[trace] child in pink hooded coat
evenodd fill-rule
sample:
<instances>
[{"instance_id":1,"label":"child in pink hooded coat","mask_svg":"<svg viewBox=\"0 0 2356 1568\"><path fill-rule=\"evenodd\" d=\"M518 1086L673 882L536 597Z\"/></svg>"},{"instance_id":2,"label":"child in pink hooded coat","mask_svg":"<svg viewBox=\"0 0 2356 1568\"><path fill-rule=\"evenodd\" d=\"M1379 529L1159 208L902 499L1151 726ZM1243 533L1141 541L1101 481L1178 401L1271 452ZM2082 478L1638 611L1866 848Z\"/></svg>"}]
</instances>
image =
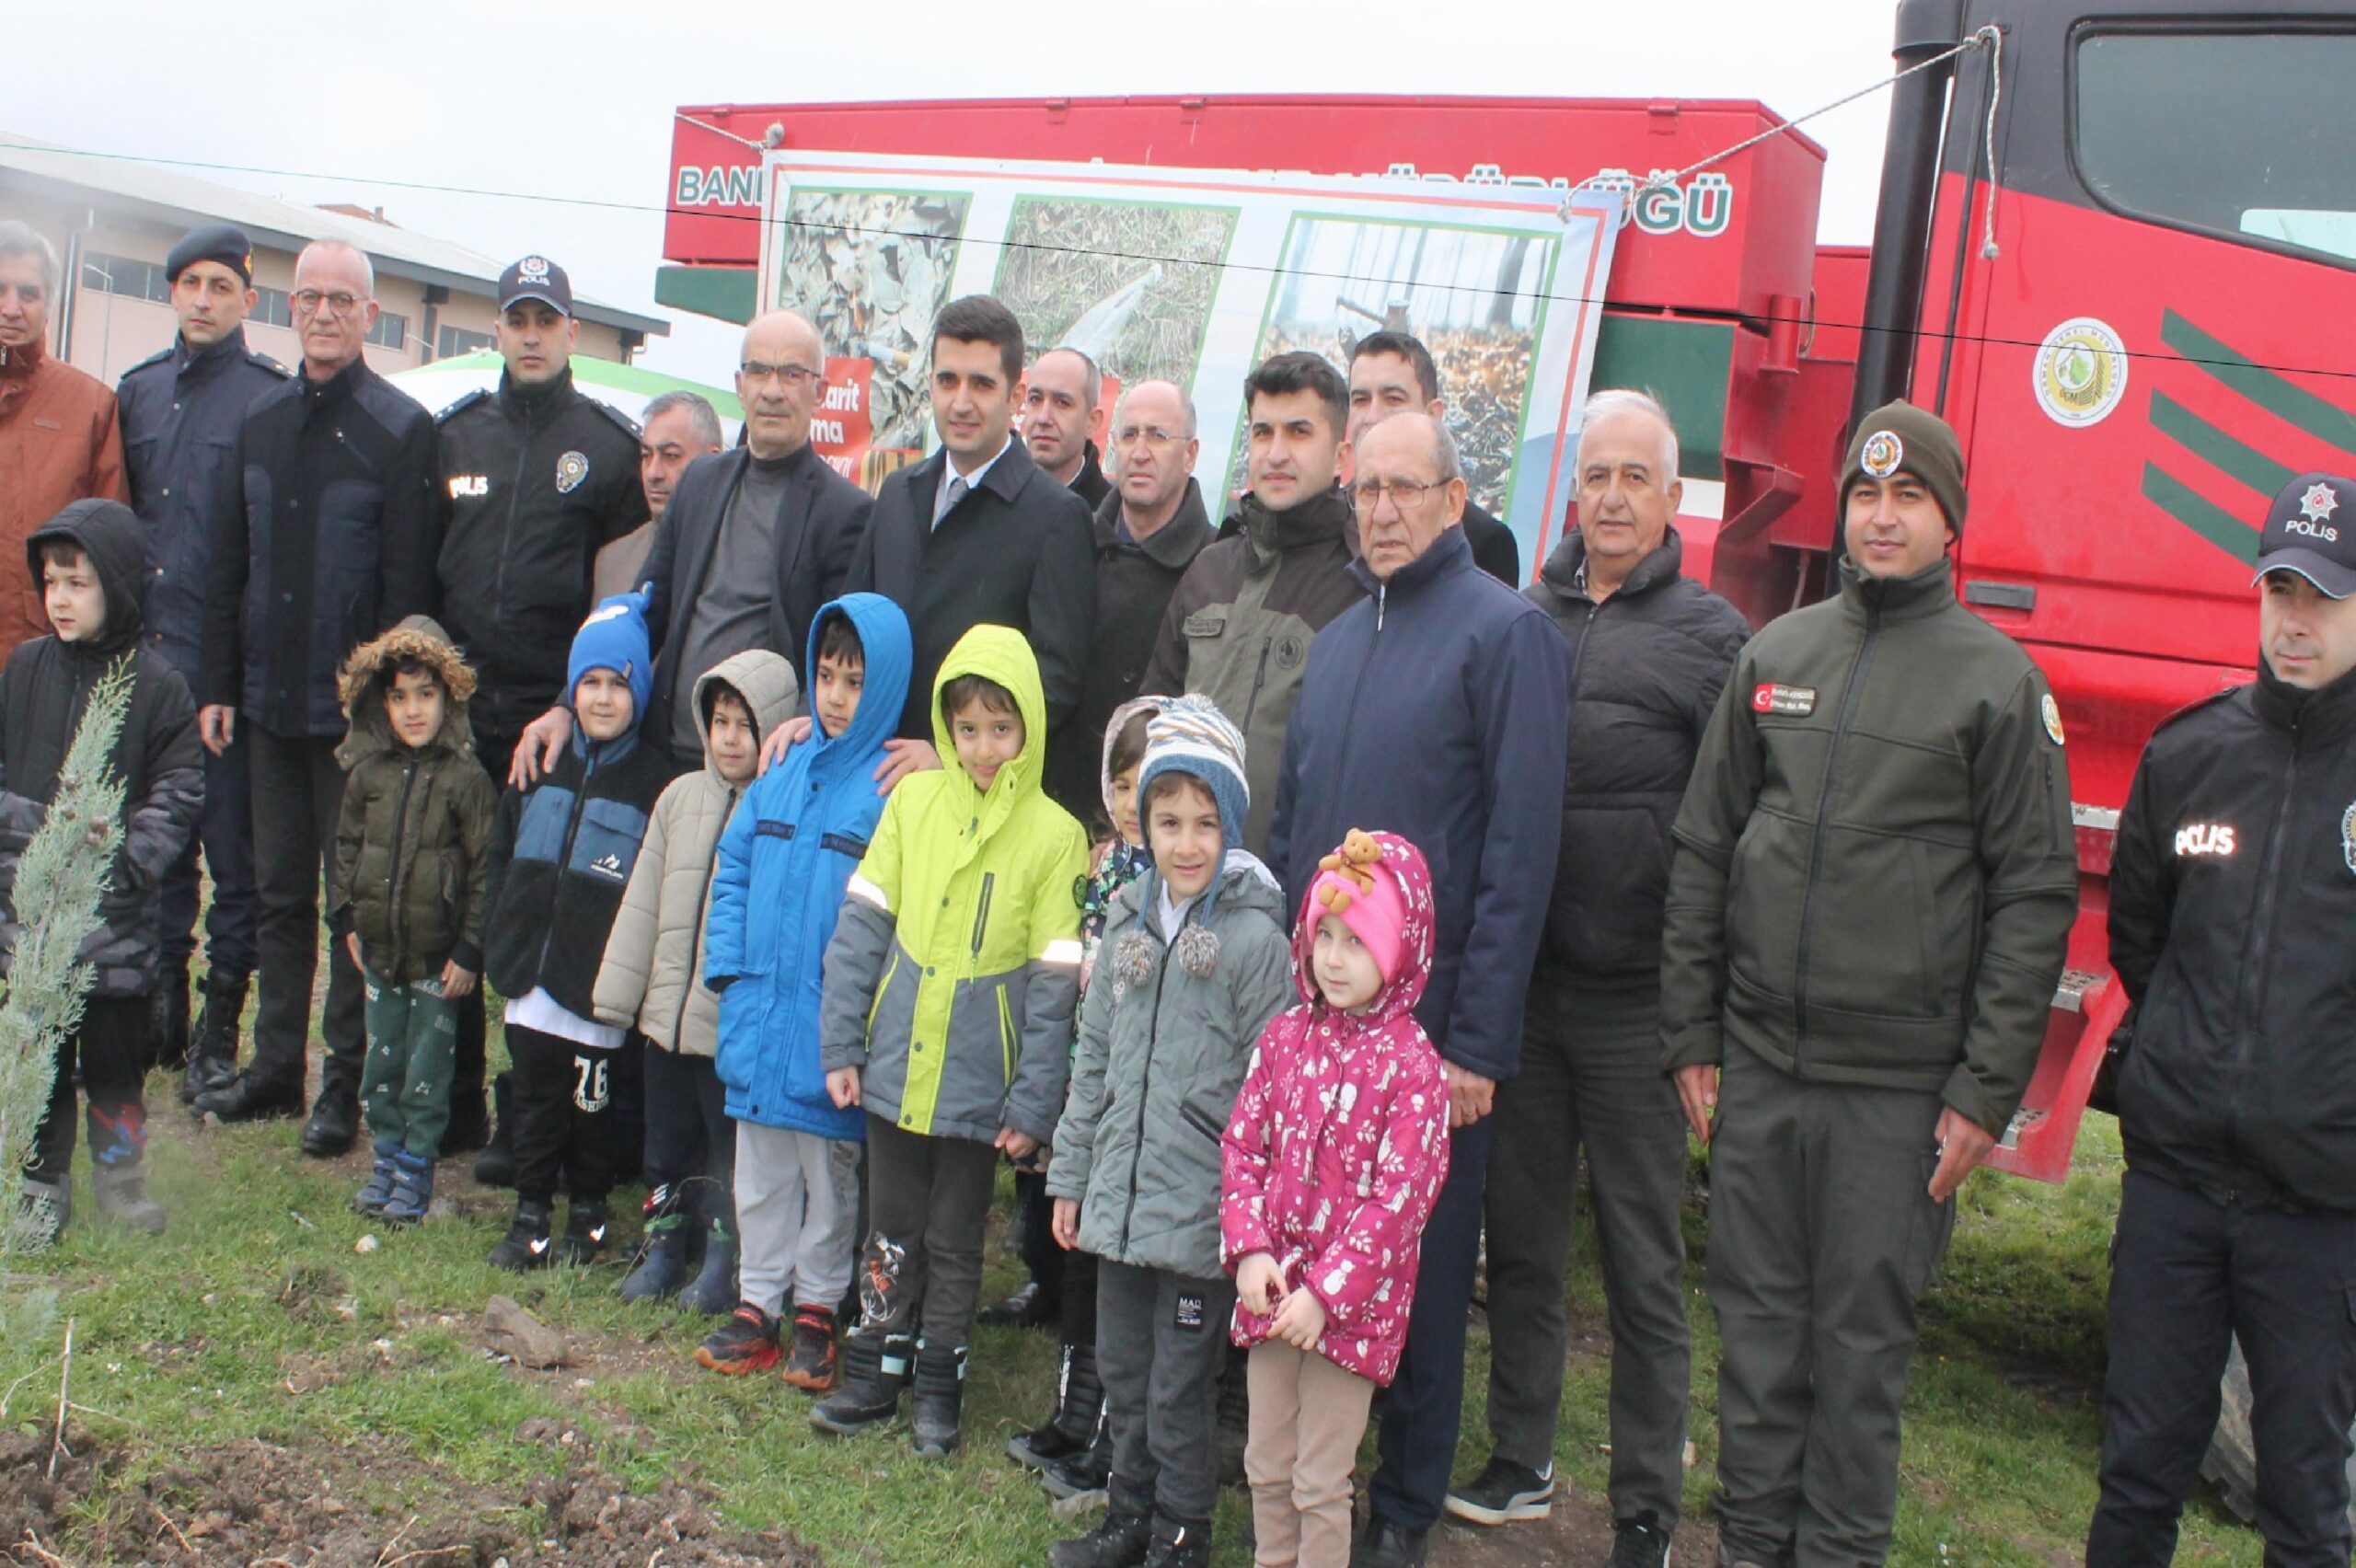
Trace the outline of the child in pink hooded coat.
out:
<instances>
[{"instance_id":1,"label":"child in pink hooded coat","mask_svg":"<svg viewBox=\"0 0 2356 1568\"><path fill-rule=\"evenodd\" d=\"M1250 1354L1250 1433L1244 1465L1253 1491L1258 1565L1343 1568L1350 1552L1350 1473L1376 1388L1392 1381L1404 1343L1423 1230L1448 1170L1448 1095L1438 1055L1411 1013L1426 986L1432 952L1432 891L1423 854L1395 834L1353 832L1322 867L1304 899L1293 945L1299 1004L1280 1014L1262 1033L1223 1139L1222 1261L1239 1280L1232 1335Z\"/></svg>"}]
</instances>

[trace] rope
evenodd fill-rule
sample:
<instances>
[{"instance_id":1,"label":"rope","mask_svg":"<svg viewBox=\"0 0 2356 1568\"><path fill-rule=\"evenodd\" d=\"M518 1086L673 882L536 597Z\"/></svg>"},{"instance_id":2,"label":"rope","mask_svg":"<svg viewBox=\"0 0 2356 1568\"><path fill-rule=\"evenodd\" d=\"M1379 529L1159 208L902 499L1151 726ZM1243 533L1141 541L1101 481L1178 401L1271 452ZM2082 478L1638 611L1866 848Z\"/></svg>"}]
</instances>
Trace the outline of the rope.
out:
<instances>
[{"instance_id":1,"label":"rope","mask_svg":"<svg viewBox=\"0 0 2356 1568\"><path fill-rule=\"evenodd\" d=\"M2000 255L1994 233L1995 204L1999 184L1994 149L1994 133L1998 108L2002 93L2002 34L1997 25L1991 23L1979 29L1969 42L1975 45L1985 40L1993 45L1991 60L1992 84L1989 103L1984 121L1984 147L1988 183L1983 225L1982 259L1994 259Z\"/></svg>"}]
</instances>

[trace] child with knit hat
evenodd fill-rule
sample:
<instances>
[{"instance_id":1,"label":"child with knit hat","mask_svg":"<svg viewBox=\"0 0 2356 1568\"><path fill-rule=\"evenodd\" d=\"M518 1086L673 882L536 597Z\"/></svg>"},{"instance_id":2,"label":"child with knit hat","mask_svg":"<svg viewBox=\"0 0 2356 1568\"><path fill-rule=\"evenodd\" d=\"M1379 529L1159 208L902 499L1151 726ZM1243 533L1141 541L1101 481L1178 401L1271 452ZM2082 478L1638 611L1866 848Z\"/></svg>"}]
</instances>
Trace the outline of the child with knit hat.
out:
<instances>
[{"instance_id":1,"label":"child with knit hat","mask_svg":"<svg viewBox=\"0 0 2356 1568\"><path fill-rule=\"evenodd\" d=\"M1250 808L1242 736L1208 699L1192 695L1170 703L1149 721L1138 799L1152 867L1114 898L1082 1007L1070 1096L1047 1172L1057 1241L1098 1255L1097 1363L1104 1384L1112 1461L1107 1516L1090 1535L1050 1550L1056 1568L1142 1560L1184 1568L1207 1564L1217 1486L1216 1402L1235 1288L1221 1271L1219 1238L1220 1141L1255 1038L1284 1003L1290 963L1280 893L1266 868L1239 847Z\"/></svg>"},{"instance_id":2,"label":"child with knit hat","mask_svg":"<svg viewBox=\"0 0 2356 1568\"><path fill-rule=\"evenodd\" d=\"M1343 1568L1350 1555L1351 1472L1376 1388L1391 1383L1405 1340L1422 1233L1449 1167L1448 1096L1438 1055L1412 1015L1430 973L1433 905L1429 870L1419 849L1394 834L1354 832L1323 861L1303 901L1291 955L1299 1002L1269 1023L1253 1057L1224 1136L1219 1259L1236 1276L1233 1339L1250 1350L1250 1436L1244 1461L1252 1490L1258 1563Z\"/></svg>"},{"instance_id":3,"label":"child with knit hat","mask_svg":"<svg viewBox=\"0 0 2356 1568\"><path fill-rule=\"evenodd\" d=\"M651 650L642 593L601 601L579 630L570 651L568 698L576 719L573 739L557 763L526 790L505 793L496 820L490 860L490 916L484 923L485 976L507 1000L503 1024L516 1081L516 1209L509 1231L490 1255L492 1265L519 1272L558 1262L589 1263L604 1246L608 1227L607 1195L631 1150L613 1098L625 1030L595 1021L594 986L655 802L670 779L667 754L641 744L639 728L652 688ZM571 1205L564 1237L551 1238L552 1202L560 1172L567 1181Z\"/></svg>"}]
</instances>

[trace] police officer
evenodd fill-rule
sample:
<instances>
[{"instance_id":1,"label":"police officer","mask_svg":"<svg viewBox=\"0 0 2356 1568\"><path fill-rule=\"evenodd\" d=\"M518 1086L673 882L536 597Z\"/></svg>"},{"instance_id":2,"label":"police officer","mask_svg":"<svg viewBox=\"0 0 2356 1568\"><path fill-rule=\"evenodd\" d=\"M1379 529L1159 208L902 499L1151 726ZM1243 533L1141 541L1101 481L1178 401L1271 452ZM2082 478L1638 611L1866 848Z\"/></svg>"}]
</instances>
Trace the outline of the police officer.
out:
<instances>
[{"instance_id":1,"label":"police officer","mask_svg":"<svg viewBox=\"0 0 2356 1568\"><path fill-rule=\"evenodd\" d=\"M1946 552L1967 513L1960 449L1944 421L1898 401L1862 421L1842 474L1845 551L1837 597L1778 618L1745 646L1711 719L1678 817L1663 937L1663 1054L1696 1136L1712 1142L1707 1286L1721 1329L1719 1493L1722 1562L1878 1564L1888 1557L1897 1499L1900 1404L1918 1330L1916 1309L1952 1234L1955 1192L2008 1126L2037 1062L2076 906L2077 872L2062 720L2043 677L2022 649L1958 603Z\"/></svg>"},{"instance_id":2,"label":"police officer","mask_svg":"<svg viewBox=\"0 0 2356 1568\"><path fill-rule=\"evenodd\" d=\"M2346 1568L2350 1553L2349 1433L2356 1414L2356 990L2348 943L2356 905L2356 479L2311 472L2281 491L2265 520L2258 559L2260 657L2256 681L2193 706L2163 724L2145 749L2119 825L2109 888L2110 959L2134 1009L2117 1094L2127 1163L2113 1254L2100 1495L2086 1550L2090 1568L2165 1564L2175 1550L2179 1512L2212 1438L2231 1338L2238 1336L2249 1368L2257 1512L2269 1568Z\"/></svg>"},{"instance_id":3,"label":"police officer","mask_svg":"<svg viewBox=\"0 0 2356 1568\"><path fill-rule=\"evenodd\" d=\"M242 325L256 303L250 243L241 229L219 224L191 230L169 251L166 266L171 303L180 323L175 343L126 371L116 392L133 502L149 537L142 621L151 648L194 686L202 642L206 575L223 510L238 502L232 458L245 413L260 397L290 379L291 371L248 348ZM181 1099L226 1084L235 1073L238 1028L256 957L256 914L249 766L242 735L219 755L205 754L204 807L196 834L162 883L163 980L158 995L156 1055L162 1066L189 1067ZM204 1005L191 1048L189 975L199 896L199 847L214 887L207 924Z\"/></svg>"},{"instance_id":4,"label":"police officer","mask_svg":"<svg viewBox=\"0 0 2356 1568\"><path fill-rule=\"evenodd\" d=\"M572 638L593 605L593 573L598 550L639 528L651 515L640 478L640 432L624 414L576 389L569 364L579 334L572 293L563 268L535 254L509 266L500 278L493 340L505 363L498 388L463 397L438 416L442 481L450 508L438 562L445 625L478 673L479 686L468 709L479 759L492 778L503 780L524 726L561 698ZM488 1131L482 1100L484 1012L479 991L462 1006L445 1154L480 1147Z\"/></svg>"}]
</instances>

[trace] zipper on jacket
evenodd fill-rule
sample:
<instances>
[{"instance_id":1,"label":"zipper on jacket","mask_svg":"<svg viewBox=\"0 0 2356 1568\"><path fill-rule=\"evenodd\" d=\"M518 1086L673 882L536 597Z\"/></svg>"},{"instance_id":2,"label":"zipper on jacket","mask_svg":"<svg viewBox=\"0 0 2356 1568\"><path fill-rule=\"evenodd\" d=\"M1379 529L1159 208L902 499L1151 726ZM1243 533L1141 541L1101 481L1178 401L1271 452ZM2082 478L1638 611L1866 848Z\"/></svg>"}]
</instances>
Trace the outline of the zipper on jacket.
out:
<instances>
[{"instance_id":1,"label":"zipper on jacket","mask_svg":"<svg viewBox=\"0 0 2356 1568\"><path fill-rule=\"evenodd\" d=\"M595 743L591 743L580 786L576 790L554 866L555 886L552 892L560 897L563 879L589 795L589 790L596 769ZM537 987L555 938L557 926L552 910L550 923L535 966L534 986Z\"/></svg>"},{"instance_id":2,"label":"zipper on jacket","mask_svg":"<svg viewBox=\"0 0 2356 1568\"><path fill-rule=\"evenodd\" d=\"M2238 1140L2242 1097L2255 1035L2262 1020L2276 906L2274 890L2280 875L2284 831L2297 792L2300 743L2299 717L2291 721L2291 751L2252 905L2253 917L2241 967L2241 995L2231 1068L2232 1076L2230 1118Z\"/></svg>"},{"instance_id":3,"label":"zipper on jacket","mask_svg":"<svg viewBox=\"0 0 2356 1568\"><path fill-rule=\"evenodd\" d=\"M1808 1029L1807 999L1813 923L1819 883L1824 871L1827 829L1844 746L1863 683L1881 626L1881 614L1878 606L1867 606L1865 631L1847 680L1827 757L1816 818L1809 874L1801 909L1795 987L1795 1012L1796 1030L1793 1056L1795 1074L1801 1067Z\"/></svg>"},{"instance_id":4,"label":"zipper on jacket","mask_svg":"<svg viewBox=\"0 0 2356 1568\"><path fill-rule=\"evenodd\" d=\"M978 963L983 948L996 873L987 871L983 876L971 941L972 972L978 973Z\"/></svg>"},{"instance_id":5,"label":"zipper on jacket","mask_svg":"<svg viewBox=\"0 0 2356 1568\"><path fill-rule=\"evenodd\" d=\"M532 436L532 417L529 403L519 398L524 434L518 445L514 478L510 488L502 527L502 543L494 580L491 618L494 628L499 624L505 601L504 587L506 565L514 549L516 517L523 493Z\"/></svg>"},{"instance_id":6,"label":"zipper on jacket","mask_svg":"<svg viewBox=\"0 0 2356 1568\"><path fill-rule=\"evenodd\" d=\"M1264 639L1253 678L1239 729L1242 732L1248 736L1257 701L1263 687L1275 637L1271 634Z\"/></svg>"},{"instance_id":7,"label":"zipper on jacket","mask_svg":"<svg viewBox=\"0 0 2356 1568\"><path fill-rule=\"evenodd\" d=\"M413 754L408 764L398 801L391 838L393 848L393 865L387 879L387 910L394 951L392 971L385 978L397 982L407 955L403 940L406 923L401 915L399 897L402 867L406 859L403 848L406 816L420 765Z\"/></svg>"},{"instance_id":8,"label":"zipper on jacket","mask_svg":"<svg viewBox=\"0 0 2356 1568\"><path fill-rule=\"evenodd\" d=\"M706 920L708 917L711 883L716 866L720 836L715 835L701 880L699 904L691 936L690 966L674 1022L673 1047L675 1052L683 1050L685 1013L700 980ZM723 835L737 801L739 791L732 786L721 818Z\"/></svg>"},{"instance_id":9,"label":"zipper on jacket","mask_svg":"<svg viewBox=\"0 0 2356 1568\"><path fill-rule=\"evenodd\" d=\"M1152 1065L1151 1045L1158 1035L1162 995L1166 982L1171 949L1165 942L1158 965L1152 1015L1152 1029L1137 1094L1137 1130L1133 1147L1127 1197L1120 1232L1122 1251L1127 1251L1138 1193L1138 1180L1145 1140ZM1139 924L1153 917L1140 911ZM1109 1052L1106 1070L1110 1071Z\"/></svg>"}]
</instances>

